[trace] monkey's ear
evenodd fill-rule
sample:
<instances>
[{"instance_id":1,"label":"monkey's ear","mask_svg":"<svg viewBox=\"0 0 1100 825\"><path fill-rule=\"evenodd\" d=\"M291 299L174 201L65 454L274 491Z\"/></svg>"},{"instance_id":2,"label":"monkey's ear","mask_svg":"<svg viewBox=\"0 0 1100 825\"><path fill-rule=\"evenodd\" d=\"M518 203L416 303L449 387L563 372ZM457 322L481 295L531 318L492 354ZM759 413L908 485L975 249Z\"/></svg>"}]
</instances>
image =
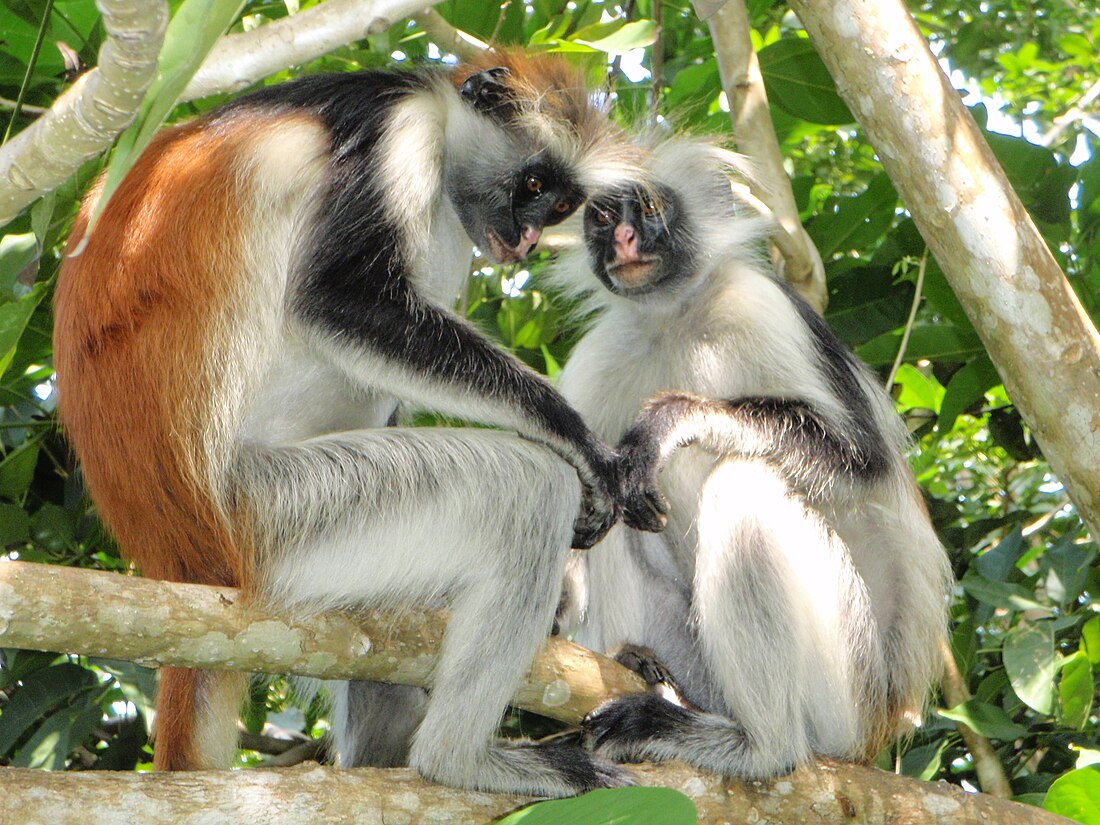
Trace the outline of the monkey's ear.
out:
<instances>
[{"instance_id":1,"label":"monkey's ear","mask_svg":"<svg viewBox=\"0 0 1100 825\"><path fill-rule=\"evenodd\" d=\"M513 90L502 80L512 74L507 67L494 67L472 75L459 86L459 94L477 110L488 115L505 119L511 115L513 108Z\"/></svg>"}]
</instances>

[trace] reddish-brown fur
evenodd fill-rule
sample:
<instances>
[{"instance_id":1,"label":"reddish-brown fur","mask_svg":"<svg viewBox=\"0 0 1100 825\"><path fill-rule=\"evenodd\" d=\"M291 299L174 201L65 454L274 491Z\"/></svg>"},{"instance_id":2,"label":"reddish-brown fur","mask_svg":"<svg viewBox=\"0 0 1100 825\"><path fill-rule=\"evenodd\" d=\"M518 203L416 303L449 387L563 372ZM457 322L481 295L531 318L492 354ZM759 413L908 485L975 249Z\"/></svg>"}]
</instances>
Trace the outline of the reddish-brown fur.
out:
<instances>
[{"instance_id":1,"label":"reddish-brown fur","mask_svg":"<svg viewBox=\"0 0 1100 825\"><path fill-rule=\"evenodd\" d=\"M85 243L81 242L100 187L90 193L73 228L55 299L55 354L61 422L84 468L85 480L100 516L145 575L168 580L239 586L251 582L252 551L210 488L204 442L219 381L226 380L212 366L210 352L227 343L222 335L240 274L241 216L247 214L248 184L236 165L254 124L243 116L228 126L198 122L168 130L155 138L110 201ZM170 769L193 767L195 688L203 675L191 670L164 668L158 696L157 767Z\"/></svg>"}]
</instances>

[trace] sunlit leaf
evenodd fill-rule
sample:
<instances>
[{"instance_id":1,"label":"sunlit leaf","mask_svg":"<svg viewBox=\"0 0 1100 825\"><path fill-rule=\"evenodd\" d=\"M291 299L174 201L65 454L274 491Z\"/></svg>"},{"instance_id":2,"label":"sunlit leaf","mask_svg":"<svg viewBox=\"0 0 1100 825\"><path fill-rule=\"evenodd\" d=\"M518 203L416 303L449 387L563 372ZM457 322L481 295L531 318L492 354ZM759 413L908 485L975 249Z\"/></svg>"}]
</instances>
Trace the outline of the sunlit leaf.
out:
<instances>
[{"instance_id":1,"label":"sunlit leaf","mask_svg":"<svg viewBox=\"0 0 1100 825\"><path fill-rule=\"evenodd\" d=\"M581 796L569 799L552 800L527 807L500 820L499 825L560 825L565 822L571 825L695 825L698 820L695 804L681 792L667 788L632 787L628 788L595 790Z\"/></svg>"},{"instance_id":2,"label":"sunlit leaf","mask_svg":"<svg viewBox=\"0 0 1100 825\"><path fill-rule=\"evenodd\" d=\"M1100 767L1095 765L1073 771L1057 779L1048 790L1043 806L1048 811L1066 817L1084 825L1100 825Z\"/></svg>"},{"instance_id":3,"label":"sunlit leaf","mask_svg":"<svg viewBox=\"0 0 1100 825\"><path fill-rule=\"evenodd\" d=\"M1072 656L1066 658L1062 664L1059 686L1060 710L1060 721L1068 727L1083 730L1088 722L1094 699L1094 685L1093 670L1086 654L1079 651Z\"/></svg>"},{"instance_id":4,"label":"sunlit leaf","mask_svg":"<svg viewBox=\"0 0 1100 825\"><path fill-rule=\"evenodd\" d=\"M1054 676L1059 666L1054 647L1054 631L1046 622L1029 622L1014 629L1007 634L1002 651L1003 660L1011 685L1017 696L1033 709L1044 714L1052 714L1055 706Z\"/></svg>"},{"instance_id":5,"label":"sunlit leaf","mask_svg":"<svg viewBox=\"0 0 1100 825\"><path fill-rule=\"evenodd\" d=\"M940 716L965 724L977 733L988 738L1004 741L1011 741L1027 734L1027 728L1017 724L1000 708L976 699L971 699L950 709L936 711Z\"/></svg>"}]
</instances>

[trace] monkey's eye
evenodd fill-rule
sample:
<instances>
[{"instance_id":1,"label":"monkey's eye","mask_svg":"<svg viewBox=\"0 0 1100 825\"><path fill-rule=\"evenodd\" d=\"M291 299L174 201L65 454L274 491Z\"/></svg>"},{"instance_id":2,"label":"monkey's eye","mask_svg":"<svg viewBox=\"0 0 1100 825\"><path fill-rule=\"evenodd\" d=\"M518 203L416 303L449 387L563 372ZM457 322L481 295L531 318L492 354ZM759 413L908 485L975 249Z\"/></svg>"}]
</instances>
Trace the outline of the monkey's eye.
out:
<instances>
[{"instance_id":1,"label":"monkey's eye","mask_svg":"<svg viewBox=\"0 0 1100 825\"><path fill-rule=\"evenodd\" d=\"M559 214L566 214L572 210L573 204L571 200L567 198L563 198L555 203L553 210Z\"/></svg>"},{"instance_id":2,"label":"monkey's eye","mask_svg":"<svg viewBox=\"0 0 1100 825\"><path fill-rule=\"evenodd\" d=\"M611 223L612 218L610 213L608 210L596 207L594 213L596 223L602 225L607 225Z\"/></svg>"},{"instance_id":3,"label":"monkey's eye","mask_svg":"<svg viewBox=\"0 0 1100 825\"><path fill-rule=\"evenodd\" d=\"M642 203L643 207L643 214L647 217L651 217L657 214L658 208L654 199L646 197L644 198Z\"/></svg>"},{"instance_id":4,"label":"monkey's eye","mask_svg":"<svg viewBox=\"0 0 1100 825\"><path fill-rule=\"evenodd\" d=\"M525 184L528 191L532 193L539 193L543 188L543 181L539 178L533 175L529 175L526 179Z\"/></svg>"}]
</instances>

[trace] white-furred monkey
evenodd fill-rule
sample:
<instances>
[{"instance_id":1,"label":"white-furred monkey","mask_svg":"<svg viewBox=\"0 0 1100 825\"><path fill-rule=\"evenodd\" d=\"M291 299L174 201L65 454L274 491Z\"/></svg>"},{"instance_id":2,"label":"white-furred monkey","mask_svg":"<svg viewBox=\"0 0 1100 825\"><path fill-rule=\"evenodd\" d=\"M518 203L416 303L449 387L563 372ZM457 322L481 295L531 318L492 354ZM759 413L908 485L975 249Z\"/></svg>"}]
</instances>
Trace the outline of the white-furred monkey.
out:
<instances>
[{"instance_id":1,"label":"white-furred monkey","mask_svg":"<svg viewBox=\"0 0 1100 825\"><path fill-rule=\"evenodd\" d=\"M239 586L260 603L280 610L448 602L453 610L425 713L411 744L374 741L410 735L410 730L371 731L363 695L343 696L336 709L337 750L343 765L388 758L377 750L407 750L410 765L439 782L494 791L560 795L626 782L623 770L572 748L495 743L494 732L509 698L552 622L568 548L591 546L615 518L612 454L552 387L448 311L468 272L472 241L497 261L519 261L533 248L543 227L566 218L625 151L577 77L560 63L496 54L500 68L315 75L264 89L157 137L130 172L85 241L80 241L98 192L92 191L75 226L57 291L55 344L61 416L99 513L146 575L170 580ZM232 676L165 668L158 703L156 764L164 769L223 766L232 759L243 680ZM517 431L384 428L400 401Z\"/></svg>"},{"instance_id":2,"label":"white-furred monkey","mask_svg":"<svg viewBox=\"0 0 1100 825\"><path fill-rule=\"evenodd\" d=\"M576 640L600 650L626 644L648 647L674 677L688 702L683 708L653 694L625 697L599 708L585 723L601 754L622 760L679 758L722 774L764 777L786 771L817 753L849 759L865 759L894 735L903 716L919 712L939 668L949 576L945 556L902 455L907 437L887 395L806 304L775 277L759 255L768 225L740 209L724 169L740 159L712 147L685 141L658 146L643 183L592 195L585 209L585 248L558 271L564 287L588 296L589 308L599 313L560 376L562 391L597 433L619 444L625 525L615 528L591 554L575 561L574 600L579 597L582 621Z\"/></svg>"}]
</instances>

